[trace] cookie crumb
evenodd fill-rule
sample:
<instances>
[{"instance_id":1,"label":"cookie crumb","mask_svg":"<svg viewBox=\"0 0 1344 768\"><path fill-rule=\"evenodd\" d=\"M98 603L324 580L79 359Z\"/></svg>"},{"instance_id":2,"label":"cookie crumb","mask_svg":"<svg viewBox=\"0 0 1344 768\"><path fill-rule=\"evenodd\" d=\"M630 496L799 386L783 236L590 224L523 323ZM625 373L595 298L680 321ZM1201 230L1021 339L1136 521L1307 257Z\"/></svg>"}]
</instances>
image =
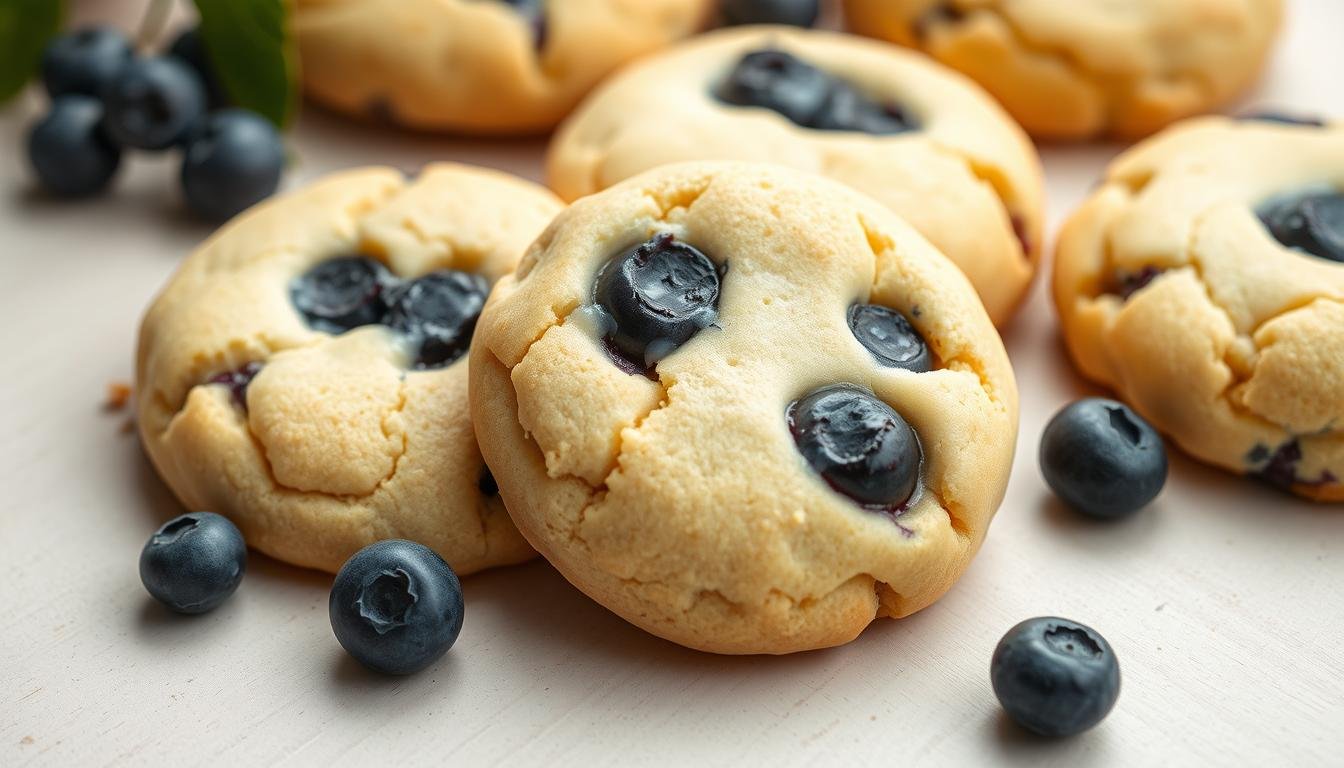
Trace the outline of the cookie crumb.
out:
<instances>
[{"instance_id":1,"label":"cookie crumb","mask_svg":"<svg viewBox=\"0 0 1344 768\"><path fill-rule=\"evenodd\" d=\"M26 746L34 744L34 740L32 736L25 736L19 741L20 746Z\"/></svg>"},{"instance_id":2,"label":"cookie crumb","mask_svg":"<svg viewBox=\"0 0 1344 768\"><path fill-rule=\"evenodd\" d=\"M119 411L125 408L129 402L132 392L131 386L125 382L119 381L112 381L107 386L106 397L104 403L104 410L111 412Z\"/></svg>"}]
</instances>

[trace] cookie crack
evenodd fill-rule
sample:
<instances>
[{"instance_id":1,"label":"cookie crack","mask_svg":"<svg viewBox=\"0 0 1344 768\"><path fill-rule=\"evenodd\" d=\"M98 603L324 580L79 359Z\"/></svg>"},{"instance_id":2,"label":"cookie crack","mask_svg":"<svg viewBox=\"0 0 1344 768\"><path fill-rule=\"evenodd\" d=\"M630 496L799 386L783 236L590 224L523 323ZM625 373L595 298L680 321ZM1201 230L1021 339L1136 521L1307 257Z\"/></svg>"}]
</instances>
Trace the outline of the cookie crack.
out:
<instances>
[{"instance_id":1,"label":"cookie crack","mask_svg":"<svg viewBox=\"0 0 1344 768\"><path fill-rule=\"evenodd\" d=\"M310 348L323 342L319 336L297 343L278 340L266 334L256 334L247 338L234 337L221 347L211 351L196 353L181 380L197 382L184 388L181 397L174 401L161 387L154 388L151 393L152 402L168 415L159 431L160 436L168 430L173 420L184 409L192 391L200 387L217 386L208 380L213 376L237 370L251 363L265 364L276 355L289 350Z\"/></svg>"},{"instance_id":2,"label":"cookie crack","mask_svg":"<svg viewBox=\"0 0 1344 768\"><path fill-rule=\"evenodd\" d=\"M928 146L935 152L956 161L960 162L972 176L989 187L993 192L1013 229L1017 230L1019 220L1024 229L1032 225L1026 221L1025 212L1020 210L1021 201L1009 180L1009 175L996 165L982 161L961 148L943 143L930 135L927 139ZM1039 243L1022 242L1024 258L1031 259ZM1028 233L1033 240L1038 234L1033 231Z\"/></svg>"}]
</instances>

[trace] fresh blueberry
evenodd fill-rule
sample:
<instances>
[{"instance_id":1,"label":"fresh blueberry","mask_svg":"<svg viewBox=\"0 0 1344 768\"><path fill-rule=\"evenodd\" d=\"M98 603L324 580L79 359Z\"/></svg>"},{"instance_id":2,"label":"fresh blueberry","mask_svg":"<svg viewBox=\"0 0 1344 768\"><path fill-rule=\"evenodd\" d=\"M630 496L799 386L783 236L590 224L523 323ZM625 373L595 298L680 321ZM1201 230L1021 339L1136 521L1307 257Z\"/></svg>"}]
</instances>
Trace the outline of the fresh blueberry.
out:
<instances>
[{"instance_id":1,"label":"fresh blueberry","mask_svg":"<svg viewBox=\"0 0 1344 768\"><path fill-rule=\"evenodd\" d=\"M732 26L755 24L775 24L802 27L811 27L816 21L819 14L819 0L721 0L721 11L725 24Z\"/></svg>"},{"instance_id":2,"label":"fresh blueberry","mask_svg":"<svg viewBox=\"0 0 1344 768\"><path fill-rule=\"evenodd\" d=\"M1267 111L1243 115L1237 119L1246 121L1266 122L1307 127L1324 127L1328 124L1320 117Z\"/></svg>"},{"instance_id":3,"label":"fresh blueberry","mask_svg":"<svg viewBox=\"0 0 1344 768\"><path fill-rule=\"evenodd\" d=\"M112 179L120 164L121 150L109 140L103 130L103 107L97 99L79 95L66 95L53 100L50 112L31 129L28 139L29 160L41 185L54 194L67 197L86 196L102 191Z\"/></svg>"},{"instance_id":4,"label":"fresh blueberry","mask_svg":"<svg viewBox=\"0 0 1344 768\"><path fill-rule=\"evenodd\" d=\"M387 295L389 287L395 284L395 279L381 262L362 256L346 256L324 261L294 280L290 287L291 302L313 329L329 333L339 334L360 326L380 323L387 311Z\"/></svg>"},{"instance_id":5,"label":"fresh blueberry","mask_svg":"<svg viewBox=\"0 0 1344 768\"><path fill-rule=\"evenodd\" d=\"M417 672L439 659L455 642L463 625L464 602L458 576L438 554L421 544L403 540L383 540L360 550L343 565L336 577L330 594L329 615L334 633L345 650L366 667L382 673L399 675Z\"/></svg>"},{"instance_id":6,"label":"fresh blueberry","mask_svg":"<svg viewBox=\"0 0 1344 768\"><path fill-rule=\"evenodd\" d=\"M699 331L716 321L720 284L720 273L707 256L692 246L676 241L671 234L660 234L612 259L601 271L595 284L595 300L612 319L612 329L605 338L610 348L631 361L651 368L657 361L685 343Z\"/></svg>"},{"instance_id":7,"label":"fresh blueberry","mask_svg":"<svg viewBox=\"0 0 1344 768\"><path fill-rule=\"evenodd\" d=\"M44 49L41 64L41 73L46 90L53 99L68 94L78 94L98 98L122 68L134 58L131 43L123 33L110 27L97 26L87 28L55 38Z\"/></svg>"},{"instance_id":8,"label":"fresh blueberry","mask_svg":"<svg viewBox=\"0 0 1344 768\"><path fill-rule=\"evenodd\" d=\"M175 57L167 56L134 60L121 69L102 94L107 113L107 124L110 136L122 145L145 150L162 150L184 140L206 113L206 99L204 86L199 76L185 63Z\"/></svg>"},{"instance_id":9,"label":"fresh blueberry","mask_svg":"<svg viewBox=\"0 0 1344 768\"><path fill-rule=\"evenodd\" d=\"M208 512L195 512L182 515L166 523L152 535L142 551L139 563L140 576L145 587L153 597L174 611L189 614L205 613L217 607L236 590L244 574L246 562L246 544L238 528L224 516Z\"/></svg>"},{"instance_id":10,"label":"fresh blueberry","mask_svg":"<svg viewBox=\"0 0 1344 768\"><path fill-rule=\"evenodd\" d=\"M1040 617L1023 621L1012 628L998 643L991 661L991 678L994 692L1007 713L1023 727L1045 736L1068 736L1083 732L1099 723L1112 709L1119 695L1120 671L1115 654L1105 639L1093 629L1069 620L1050 617Z\"/></svg>"},{"instance_id":11,"label":"fresh blueberry","mask_svg":"<svg viewBox=\"0 0 1344 768\"><path fill-rule=\"evenodd\" d=\"M392 291L388 299L389 307L385 322L415 340L419 346L415 367L423 369L441 367L456 361L467 351L473 331L489 292L489 283L479 275L452 270L439 270L425 275Z\"/></svg>"},{"instance_id":12,"label":"fresh blueberry","mask_svg":"<svg viewBox=\"0 0 1344 768\"><path fill-rule=\"evenodd\" d=\"M891 510L903 508L916 489L922 460L920 444L914 431L900 414L869 392L851 384L837 384L816 390L791 405L787 414L788 424L799 450L812 468L836 490L863 505Z\"/></svg>"},{"instance_id":13,"label":"fresh blueberry","mask_svg":"<svg viewBox=\"0 0 1344 768\"><path fill-rule=\"evenodd\" d=\"M1167 458L1163 442L1154 428L1122 403L1102 398L1088 398L1070 404L1057 413L1046 426L1040 442L1039 461L1045 479L1055 493L1072 508L1087 516L1102 519L1119 518L1135 512L1153 500L1163 487L1167 474Z\"/></svg>"},{"instance_id":14,"label":"fresh blueberry","mask_svg":"<svg viewBox=\"0 0 1344 768\"><path fill-rule=\"evenodd\" d=\"M1337 191L1323 191L1291 196L1271 201L1262 206L1258 214L1265 227L1283 245L1323 259L1344 262L1344 195Z\"/></svg>"},{"instance_id":15,"label":"fresh blueberry","mask_svg":"<svg viewBox=\"0 0 1344 768\"><path fill-rule=\"evenodd\" d=\"M246 392L251 382L262 369L262 363L253 361L246 364L238 369L218 374L208 379L207 383L224 385L228 388L233 400L238 406L246 408Z\"/></svg>"},{"instance_id":16,"label":"fresh blueberry","mask_svg":"<svg viewBox=\"0 0 1344 768\"><path fill-rule=\"evenodd\" d=\"M209 107L215 109L227 106L229 101L213 66L198 27L193 27L185 30L176 38L168 50L168 54L181 60L189 65L196 73L204 85Z\"/></svg>"},{"instance_id":17,"label":"fresh blueberry","mask_svg":"<svg viewBox=\"0 0 1344 768\"><path fill-rule=\"evenodd\" d=\"M186 144L180 174L181 183L188 206L199 215L215 221L226 220L272 194L278 186L285 158L283 143L277 131L269 121L252 112L239 109L226 109L210 115L198 130L193 132Z\"/></svg>"},{"instance_id":18,"label":"fresh blueberry","mask_svg":"<svg viewBox=\"0 0 1344 768\"><path fill-rule=\"evenodd\" d=\"M903 314L882 306L867 304L854 304L848 310L848 323L853 334L880 364L889 367L900 368L919 373L930 371L932 367L932 356L923 338Z\"/></svg>"}]
</instances>

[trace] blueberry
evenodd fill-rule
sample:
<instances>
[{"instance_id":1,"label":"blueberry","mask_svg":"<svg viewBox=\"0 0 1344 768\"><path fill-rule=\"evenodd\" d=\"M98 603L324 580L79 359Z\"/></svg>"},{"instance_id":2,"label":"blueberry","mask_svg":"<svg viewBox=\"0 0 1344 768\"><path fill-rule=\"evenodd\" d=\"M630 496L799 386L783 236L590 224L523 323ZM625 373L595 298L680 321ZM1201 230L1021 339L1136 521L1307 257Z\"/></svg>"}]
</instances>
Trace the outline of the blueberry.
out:
<instances>
[{"instance_id":1,"label":"blueberry","mask_svg":"<svg viewBox=\"0 0 1344 768\"><path fill-rule=\"evenodd\" d=\"M345 563L334 580L329 602L329 616L335 636L349 654L368 668L387 674L408 674L421 670L439 658L455 643L463 623L464 603L458 576L438 554L421 544L403 540L384 540L363 548Z\"/></svg>"},{"instance_id":2,"label":"blueberry","mask_svg":"<svg viewBox=\"0 0 1344 768\"><path fill-rule=\"evenodd\" d=\"M1121 271L1116 274L1117 289L1121 297L1127 300L1134 294L1146 287L1154 280L1162 274L1163 270L1153 266L1145 266L1136 272Z\"/></svg>"},{"instance_id":3,"label":"blueberry","mask_svg":"<svg viewBox=\"0 0 1344 768\"><path fill-rule=\"evenodd\" d=\"M1307 127L1325 127L1327 124L1325 120L1319 117L1304 115L1293 115L1277 112L1259 112L1241 116L1237 119L1247 121L1266 122Z\"/></svg>"},{"instance_id":4,"label":"blueberry","mask_svg":"<svg viewBox=\"0 0 1344 768\"><path fill-rule=\"evenodd\" d=\"M201 80L204 86L209 107L215 109L227 106L229 101L216 73L198 27L192 27L182 32L169 47L168 54L188 64Z\"/></svg>"},{"instance_id":5,"label":"blueberry","mask_svg":"<svg viewBox=\"0 0 1344 768\"><path fill-rule=\"evenodd\" d=\"M721 0L721 11L725 25L774 24L810 27L816 22L819 12L819 0Z\"/></svg>"},{"instance_id":6,"label":"blueberry","mask_svg":"<svg viewBox=\"0 0 1344 768\"><path fill-rule=\"evenodd\" d=\"M121 69L133 59L134 55L130 41L119 31L109 27L97 26L87 28L55 38L44 49L41 64L41 73L46 90L53 99L68 94L78 94L98 98Z\"/></svg>"},{"instance_id":7,"label":"blueberry","mask_svg":"<svg viewBox=\"0 0 1344 768\"><path fill-rule=\"evenodd\" d=\"M1163 487L1167 473L1167 459L1163 442L1154 428L1122 403L1102 398L1088 398L1070 404L1057 413L1046 426L1040 442L1039 462L1046 481L1061 499L1082 514L1099 519L1119 518L1135 512L1153 500Z\"/></svg>"},{"instance_id":8,"label":"blueberry","mask_svg":"<svg viewBox=\"0 0 1344 768\"><path fill-rule=\"evenodd\" d=\"M690 245L676 241L672 235L663 233L615 257L601 271L595 284L595 300L611 318L612 328L604 338L611 349L630 360L651 367L660 359L685 343L699 331L717 321L720 275L713 262L704 254Z\"/></svg>"},{"instance_id":9,"label":"blueberry","mask_svg":"<svg viewBox=\"0 0 1344 768\"><path fill-rule=\"evenodd\" d=\"M199 130L193 132L186 144L180 174L181 182L188 206L199 215L215 221L226 220L272 194L278 186L285 158L283 142L272 123L254 113L239 109L225 109L207 117Z\"/></svg>"},{"instance_id":10,"label":"blueberry","mask_svg":"<svg viewBox=\"0 0 1344 768\"><path fill-rule=\"evenodd\" d=\"M238 369L218 374L208 379L207 383L224 385L228 388L233 400L238 406L246 408L246 392L251 382L262 369L262 363L253 361L246 364Z\"/></svg>"},{"instance_id":11,"label":"blueberry","mask_svg":"<svg viewBox=\"0 0 1344 768\"><path fill-rule=\"evenodd\" d=\"M107 113L107 124L110 136L122 145L145 150L159 150L167 148L183 140L205 115L206 99L204 86L199 76L185 63L172 56L135 60L127 64L108 85L102 95Z\"/></svg>"},{"instance_id":12,"label":"blueberry","mask_svg":"<svg viewBox=\"0 0 1344 768\"><path fill-rule=\"evenodd\" d=\"M812 468L836 490L863 505L891 509L901 509L915 492L920 472L922 454L917 435L901 415L869 392L851 384L837 384L816 390L791 405L787 414L788 424L799 450Z\"/></svg>"},{"instance_id":13,"label":"blueberry","mask_svg":"<svg viewBox=\"0 0 1344 768\"><path fill-rule=\"evenodd\" d=\"M1007 713L1023 727L1045 736L1070 736L1092 728L1111 711L1119 695L1120 671L1114 652L1102 636L1087 626L1060 618L1040 617L1023 621L1012 628L999 642L992 657L991 676L994 692Z\"/></svg>"},{"instance_id":14,"label":"blueberry","mask_svg":"<svg viewBox=\"0 0 1344 768\"><path fill-rule=\"evenodd\" d=\"M900 368L919 373L930 371L932 367L932 356L923 338L903 314L882 306L867 304L855 304L850 307L848 314L849 327L856 338L873 356L881 364L888 367Z\"/></svg>"},{"instance_id":15,"label":"blueberry","mask_svg":"<svg viewBox=\"0 0 1344 768\"><path fill-rule=\"evenodd\" d=\"M811 127L822 130L856 131L876 135L896 134L912 130L916 127L913 119L898 107L891 105L880 105L863 96L851 87L838 83L833 86L826 108L817 114Z\"/></svg>"},{"instance_id":16,"label":"blueberry","mask_svg":"<svg viewBox=\"0 0 1344 768\"><path fill-rule=\"evenodd\" d=\"M145 587L153 597L174 611L189 614L205 613L217 607L236 590L244 574L246 562L246 546L242 535L236 526L223 516L208 512L195 512L182 515L166 523L152 535L142 551L139 563L140 576Z\"/></svg>"},{"instance_id":17,"label":"blueberry","mask_svg":"<svg viewBox=\"0 0 1344 768\"><path fill-rule=\"evenodd\" d=\"M473 331L489 292L489 283L482 276L453 270L439 270L425 275L391 292L388 300L389 308L384 322L410 336L418 345L418 356L414 366L421 369L442 367L457 360L467 351Z\"/></svg>"},{"instance_id":18,"label":"blueberry","mask_svg":"<svg viewBox=\"0 0 1344 768\"><path fill-rule=\"evenodd\" d=\"M90 195L105 189L120 165L121 150L108 139L102 128L103 107L97 99L79 95L66 95L53 100L50 112L31 129L28 139L28 155L38 180L43 187L54 194L69 197Z\"/></svg>"},{"instance_id":19,"label":"blueberry","mask_svg":"<svg viewBox=\"0 0 1344 768\"><path fill-rule=\"evenodd\" d=\"M346 256L324 261L294 280L290 287L291 300L296 309L314 329L328 333L339 334L360 326L380 323L387 311L386 293L396 280L382 263L363 256Z\"/></svg>"},{"instance_id":20,"label":"blueberry","mask_svg":"<svg viewBox=\"0 0 1344 768\"><path fill-rule=\"evenodd\" d=\"M1326 191L1296 195L1271 201L1260 208L1258 214L1265 227L1283 245L1323 259L1344 262L1344 195L1336 191Z\"/></svg>"},{"instance_id":21,"label":"blueberry","mask_svg":"<svg viewBox=\"0 0 1344 768\"><path fill-rule=\"evenodd\" d=\"M544 6L544 0L502 0L508 5L512 6L516 12L525 18L532 29L534 49L541 50L544 46L547 38L548 28Z\"/></svg>"}]
</instances>

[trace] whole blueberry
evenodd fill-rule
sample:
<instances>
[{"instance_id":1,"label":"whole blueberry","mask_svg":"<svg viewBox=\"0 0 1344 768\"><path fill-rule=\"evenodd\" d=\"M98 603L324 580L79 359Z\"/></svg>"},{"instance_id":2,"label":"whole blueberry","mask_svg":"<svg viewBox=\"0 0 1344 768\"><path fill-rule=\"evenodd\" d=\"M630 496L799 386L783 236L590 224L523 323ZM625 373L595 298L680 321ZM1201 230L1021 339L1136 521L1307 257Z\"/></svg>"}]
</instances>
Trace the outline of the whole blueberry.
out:
<instances>
[{"instance_id":1,"label":"whole blueberry","mask_svg":"<svg viewBox=\"0 0 1344 768\"><path fill-rule=\"evenodd\" d=\"M167 56L134 60L123 67L107 86L102 95L107 113L107 125L110 136L122 145L145 150L162 150L180 142L196 127L206 112L206 98L203 82L190 66L175 57Z\"/></svg>"},{"instance_id":2,"label":"whole blueberry","mask_svg":"<svg viewBox=\"0 0 1344 768\"><path fill-rule=\"evenodd\" d=\"M1040 617L1023 621L1012 628L998 643L991 661L991 678L994 692L1007 713L1023 727L1045 736L1067 736L1076 734L1095 726L1111 711L1119 696L1120 672L1115 654L1105 639L1090 627L1061 618Z\"/></svg>"},{"instance_id":3,"label":"whole blueberry","mask_svg":"<svg viewBox=\"0 0 1344 768\"><path fill-rule=\"evenodd\" d=\"M788 25L802 27L810 27L816 22L819 12L819 0L721 0L721 11L725 25L771 24Z\"/></svg>"},{"instance_id":4,"label":"whole blueberry","mask_svg":"<svg viewBox=\"0 0 1344 768\"><path fill-rule=\"evenodd\" d=\"M180 175L183 191L189 207L200 216L217 221L226 220L272 194L278 187L285 159L283 143L279 134L269 121L252 112L240 109L226 109L209 115L199 129L192 132L185 146Z\"/></svg>"},{"instance_id":5,"label":"whole blueberry","mask_svg":"<svg viewBox=\"0 0 1344 768\"><path fill-rule=\"evenodd\" d=\"M778 113L798 125L811 126L831 98L832 80L825 72L782 50L766 49L745 54L715 90L716 97L723 102L737 106L766 108Z\"/></svg>"},{"instance_id":6,"label":"whole blueberry","mask_svg":"<svg viewBox=\"0 0 1344 768\"><path fill-rule=\"evenodd\" d=\"M1163 487L1167 473L1167 458L1163 442L1155 429L1121 402L1101 398L1088 398L1070 404L1057 413L1046 426L1040 442L1039 462L1046 481L1057 495L1074 509L1090 517L1105 519L1117 518L1133 513L1153 500Z\"/></svg>"},{"instance_id":7,"label":"whole blueberry","mask_svg":"<svg viewBox=\"0 0 1344 768\"><path fill-rule=\"evenodd\" d=\"M179 516L165 524L152 535L142 551L139 563L140 576L145 587L154 598L174 611L189 614L197 614L211 611L235 592L244 574L246 562L246 544L238 528L224 516L208 512L194 512Z\"/></svg>"},{"instance_id":8,"label":"whole blueberry","mask_svg":"<svg viewBox=\"0 0 1344 768\"><path fill-rule=\"evenodd\" d=\"M118 30L104 26L93 26L57 37L47 44L41 60L41 73L45 88L52 99L69 94L78 94L98 98L120 70L134 58L132 46L127 37Z\"/></svg>"},{"instance_id":9,"label":"whole blueberry","mask_svg":"<svg viewBox=\"0 0 1344 768\"><path fill-rule=\"evenodd\" d=\"M86 196L102 191L112 179L120 164L121 150L110 141L103 130L103 106L96 98L79 95L65 95L54 100L49 113L34 125L29 134L27 147L29 160L42 187L54 194L67 197Z\"/></svg>"},{"instance_id":10,"label":"whole blueberry","mask_svg":"<svg viewBox=\"0 0 1344 768\"><path fill-rule=\"evenodd\" d=\"M903 314L883 306L868 304L854 304L848 310L848 324L856 339L884 366L904 369L919 373L932 370L932 356L923 338Z\"/></svg>"},{"instance_id":11,"label":"whole blueberry","mask_svg":"<svg viewBox=\"0 0 1344 768\"><path fill-rule=\"evenodd\" d=\"M917 436L901 415L870 392L850 384L837 384L818 389L792 404L787 413L788 424L798 448L810 466L834 489L863 505L887 508L900 508L910 499L917 486L923 454Z\"/></svg>"},{"instance_id":12,"label":"whole blueberry","mask_svg":"<svg viewBox=\"0 0 1344 768\"><path fill-rule=\"evenodd\" d=\"M382 263L364 256L344 256L321 262L293 281L290 286L291 301L296 309L314 329L328 333L339 334L360 326L380 323L387 311L387 292L397 281Z\"/></svg>"},{"instance_id":13,"label":"whole blueberry","mask_svg":"<svg viewBox=\"0 0 1344 768\"><path fill-rule=\"evenodd\" d=\"M168 54L188 64L201 80L205 88L208 105L214 110L228 105L228 98L218 78L198 27L192 27L183 31L173 42L168 50Z\"/></svg>"},{"instance_id":14,"label":"whole blueberry","mask_svg":"<svg viewBox=\"0 0 1344 768\"><path fill-rule=\"evenodd\" d=\"M489 284L482 276L454 270L440 270L425 275L392 291L388 298L389 307L385 320L388 325L410 336L416 343L419 352L414 367L425 369L441 367L456 361L467 351L472 334L489 292Z\"/></svg>"},{"instance_id":15,"label":"whole blueberry","mask_svg":"<svg viewBox=\"0 0 1344 768\"><path fill-rule=\"evenodd\" d=\"M458 576L438 554L421 544L403 540L383 540L362 549L346 562L335 578L329 601L330 623L339 642L356 660L373 670L389 674L408 674L421 670L440 658L456 641L463 623L464 603Z\"/></svg>"},{"instance_id":16,"label":"whole blueberry","mask_svg":"<svg viewBox=\"0 0 1344 768\"><path fill-rule=\"evenodd\" d=\"M1323 259L1344 262L1344 195L1337 191L1323 191L1291 196L1272 201L1261 207L1259 216L1266 229L1283 245Z\"/></svg>"},{"instance_id":17,"label":"whole blueberry","mask_svg":"<svg viewBox=\"0 0 1344 768\"><path fill-rule=\"evenodd\" d=\"M595 299L615 324L605 339L620 355L649 367L686 342L699 331L716 321L721 278L713 262L699 250L664 233L615 257L600 272L595 287Z\"/></svg>"}]
</instances>

